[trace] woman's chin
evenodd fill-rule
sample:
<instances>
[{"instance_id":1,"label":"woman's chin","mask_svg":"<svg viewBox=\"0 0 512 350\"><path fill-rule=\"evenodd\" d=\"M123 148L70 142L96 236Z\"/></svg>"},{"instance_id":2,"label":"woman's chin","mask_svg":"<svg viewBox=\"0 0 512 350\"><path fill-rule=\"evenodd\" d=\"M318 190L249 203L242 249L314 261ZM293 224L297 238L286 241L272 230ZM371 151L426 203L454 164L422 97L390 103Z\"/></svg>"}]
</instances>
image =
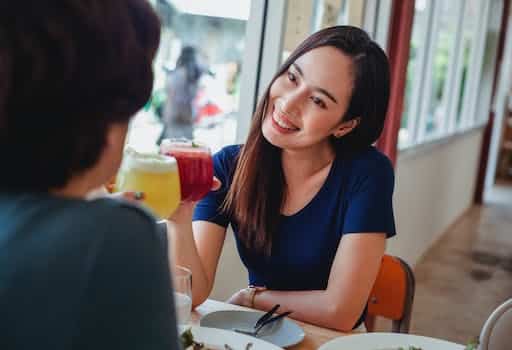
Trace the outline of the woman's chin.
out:
<instances>
[{"instance_id":1,"label":"woman's chin","mask_svg":"<svg viewBox=\"0 0 512 350\"><path fill-rule=\"evenodd\" d=\"M282 146L279 141L279 137L272 130L272 126L267 125L264 122L261 129L263 137L266 139L267 143L268 142L274 146L276 147L280 147L281 148Z\"/></svg>"}]
</instances>

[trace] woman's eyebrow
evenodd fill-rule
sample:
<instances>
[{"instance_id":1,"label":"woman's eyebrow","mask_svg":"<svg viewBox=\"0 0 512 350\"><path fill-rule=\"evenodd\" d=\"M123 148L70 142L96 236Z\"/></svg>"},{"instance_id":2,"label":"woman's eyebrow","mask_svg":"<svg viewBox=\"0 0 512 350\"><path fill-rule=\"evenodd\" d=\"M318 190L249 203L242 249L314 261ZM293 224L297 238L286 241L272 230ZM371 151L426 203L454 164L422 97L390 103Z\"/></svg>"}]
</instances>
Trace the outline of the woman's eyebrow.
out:
<instances>
[{"instance_id":1,"label":"woman's eyebrow","mask_svg":"<svg viewBox=\"0 0 512 350\"><path fill-rule=\"evenodd\" d=\"M312 89L323 94L335 103L338 104L337 100L333 97L333 95L326 90L320 87L314 86L312 86ZM298 72L300 76L304 78L304 75L302 70L298 64L294 63L292 63L293 68Z\"/></svg>"}]
</instances>

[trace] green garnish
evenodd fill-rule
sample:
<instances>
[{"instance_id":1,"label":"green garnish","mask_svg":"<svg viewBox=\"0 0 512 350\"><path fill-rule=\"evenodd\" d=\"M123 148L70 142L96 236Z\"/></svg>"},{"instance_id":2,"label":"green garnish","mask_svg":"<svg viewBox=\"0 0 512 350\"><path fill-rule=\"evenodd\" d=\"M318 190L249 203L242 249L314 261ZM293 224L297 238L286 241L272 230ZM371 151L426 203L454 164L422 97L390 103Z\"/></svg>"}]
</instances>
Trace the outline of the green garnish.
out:
<instances>
[{"instance_id":1,"label":"green garnish","mask_svg":"<svg viewBox=\"0 0 512 350\"><path fill-rule=\"evenodd\" d=\"M474 337L476 338L471 339L467 344L465 348L465 350L477 350L479 344L479 340L478 337Z\"/></svg>"},{"instance_id":2,"label":"green garnish","mask_svg":"<svg viewBox=\"0 0 512 350\"><path fill-rule=\"evenodd\" d=\"M180 335L180 339L183 349L185 349L188 347L193 345L194 343L193 335L190 328L189 328Z\"/></svg>"},{"instance_id":3,"label":"green garnish","mask_svg":"<svg viewBox=\"0 0 512 350\"><path fill-rule=\"evenodd\" d=\"M200 146L200 145L196 143L193 141L192 141L191 145L192 143L192 147L197 148L201 147Z\"/></svg>"}]
</instances>

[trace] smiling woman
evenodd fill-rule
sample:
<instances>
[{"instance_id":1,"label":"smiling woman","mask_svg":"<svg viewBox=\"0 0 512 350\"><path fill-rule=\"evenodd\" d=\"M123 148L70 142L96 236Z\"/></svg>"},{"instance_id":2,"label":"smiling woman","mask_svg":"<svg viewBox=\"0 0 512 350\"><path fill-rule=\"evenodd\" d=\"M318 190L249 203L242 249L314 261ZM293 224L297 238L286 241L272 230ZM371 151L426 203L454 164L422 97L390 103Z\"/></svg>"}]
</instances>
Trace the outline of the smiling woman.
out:
<instances>
[{"instance_id":1,"label":"smiling woman","mask_svg":"<svg viewBox=\"0 0 512 350\"><path fill-rule=\"evenodd\" d=\"M392 201L394 178L389 160L371 145L382 132L389 96L389 70L387 58L381 48L361 29L347 26L336 26L319 31L304 41L289 57L272 80L257 107L245 146L227 146L213 157L215 174L223 184L219 191L213 192L200 202L195 209L193 231L185 224L191 217L184 214L173 217L169 225L177 263L192 268L194 277L193 305L201 304L211 290L227 226L232 225L241 259L249 272L249 284L258 287L245 289L234 294L230 302L265 310L280 303L282 311L293 310L291 317L322 326L346 331L358 326L364 318L366 302L380 265L386 238L395 235Z\"/></svg>"}]
</instances>

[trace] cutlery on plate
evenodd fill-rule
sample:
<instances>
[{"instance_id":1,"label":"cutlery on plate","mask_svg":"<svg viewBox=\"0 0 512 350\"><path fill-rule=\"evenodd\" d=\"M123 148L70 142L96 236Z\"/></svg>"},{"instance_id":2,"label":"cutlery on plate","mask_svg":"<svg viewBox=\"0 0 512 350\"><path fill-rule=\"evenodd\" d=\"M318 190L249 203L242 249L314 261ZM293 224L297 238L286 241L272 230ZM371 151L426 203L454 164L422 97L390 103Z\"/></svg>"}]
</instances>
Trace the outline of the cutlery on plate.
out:
<instances>
[{"instance_id":1,"label":"cutlery on plate","mask_svg":"<svg viewBox=\"0 0 512 350\"><path fill-rule=\"evenodd\" d=\"M293 312L292 311L288 311L273 317L272 317L263 322L262 322L254 329L253 330L247 329L234 328L233 330L236 332L244 334L253 336L257 336L258 334L264 327L289 315Z\"/></svg>"},{"instance_id":2,"label":"cutlery on plate","mask_svg":"<svg viewBox=\"0 0 512 350\"><path fill-rule=\"evenodd\" d=\"M277 310L280 306L280 304L277 304L270 309L270 310L257 320L254 326L254 329L256 329L259 325L267 320L271 317L273 316L273 315Z\"/></svg>"}]
</instances>

